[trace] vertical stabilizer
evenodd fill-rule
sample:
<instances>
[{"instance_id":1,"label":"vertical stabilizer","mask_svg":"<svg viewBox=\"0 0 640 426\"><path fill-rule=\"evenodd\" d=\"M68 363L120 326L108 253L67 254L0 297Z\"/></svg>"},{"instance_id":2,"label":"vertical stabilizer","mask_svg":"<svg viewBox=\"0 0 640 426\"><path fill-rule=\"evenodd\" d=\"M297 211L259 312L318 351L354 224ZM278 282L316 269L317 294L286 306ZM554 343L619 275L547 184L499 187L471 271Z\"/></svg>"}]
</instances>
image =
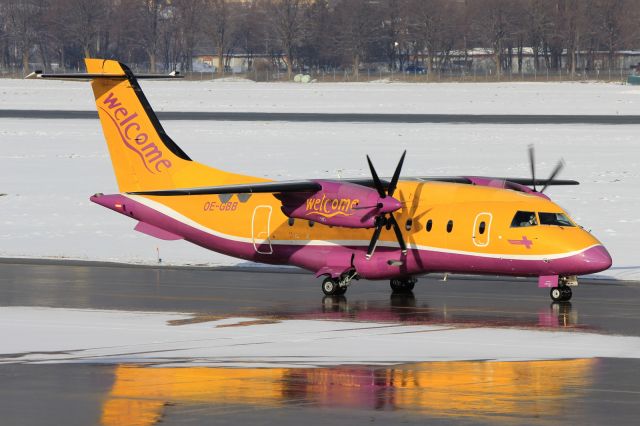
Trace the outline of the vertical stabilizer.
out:
<instances>
[{"instance_id":1,"label":"vertical stabilizer","mask_svg":"<svg viewBox=\"0 0 640 426\"><path fill-rule=\"evenodd\" d=\"M127 66L114 60L86 59L87 74L92 76L91 84L95 95L96 105L111 158L118 185L121 192L129 192L206 185L218 185L259 181L259 179L229 173L208 167L191 160L182 150L165 132L142 91L135 76Z\"/></svg>"}]
</instances>

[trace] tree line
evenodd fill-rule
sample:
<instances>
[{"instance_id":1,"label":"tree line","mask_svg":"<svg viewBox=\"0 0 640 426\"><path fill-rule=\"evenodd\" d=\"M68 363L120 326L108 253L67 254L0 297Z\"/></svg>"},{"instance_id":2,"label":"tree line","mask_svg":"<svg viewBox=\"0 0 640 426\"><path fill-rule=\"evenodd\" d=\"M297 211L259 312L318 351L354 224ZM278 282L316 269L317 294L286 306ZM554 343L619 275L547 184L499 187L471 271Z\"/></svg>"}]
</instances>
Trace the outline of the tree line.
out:
<instances>
[{"instance_id":1,"label":"tree line","mask_svg":"<svg viewBox=\"0 0 640 426\"><path fill-rule=\"evenodd\" d=\"M465 56L474 49L483 48L491 55L496 75L506 71L521 71L524 55L533 55L535 66L553 70L565 68L568 73L576 73L578 57L586 58L586 67L592 67L596 57L604 57L611 64L617 51L638 48L640 39L639 20L640 0L244 0L0 0L0 68L27 71L35 65L49 70L54 64L63 69L80 69L84 57L117 58L147 71L160 72L172 69L191 70L193 56L198 53L218 54L227 65L232 55L239 54L262 59L251 62L253 66L281 67L290 73L299 69L350 69L355 73L372 63L382 64L389 69L405 69L408 64L424 66L429 72L457 66L451 58Z\"/></svg>"}]
</instances>

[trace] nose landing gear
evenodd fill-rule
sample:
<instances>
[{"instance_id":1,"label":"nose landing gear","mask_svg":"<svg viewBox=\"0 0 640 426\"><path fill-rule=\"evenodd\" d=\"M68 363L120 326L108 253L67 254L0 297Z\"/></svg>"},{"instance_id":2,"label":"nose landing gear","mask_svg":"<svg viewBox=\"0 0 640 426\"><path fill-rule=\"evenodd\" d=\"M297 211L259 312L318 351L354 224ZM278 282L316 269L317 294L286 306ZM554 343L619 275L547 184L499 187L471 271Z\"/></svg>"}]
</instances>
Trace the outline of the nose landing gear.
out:
<instances>
[{"instance_id":1,"label":"nose landing gear","mask_svg":"<svg viewBox=\"0 0 640 426\"><path fill-rule=\"evenodd\" d=\"M578 280L576 276L560 276L557 283L557 287L551 288L550 295L554 302L565 302L570 300L572 296L571 286L578 286Z\"/></svg>"},{"instance_id":2,"label":"nose landing gear","mask_svg":"<svg viewBox=\"0 0 640 426\"><path fill-rule=\"evenodd\" d=\"M572 292L571 288L566 285L561 285L558 287L551 288L550 295L554 302L565 302L570 300L572 296Z\"/></svg>"}]
</instances>

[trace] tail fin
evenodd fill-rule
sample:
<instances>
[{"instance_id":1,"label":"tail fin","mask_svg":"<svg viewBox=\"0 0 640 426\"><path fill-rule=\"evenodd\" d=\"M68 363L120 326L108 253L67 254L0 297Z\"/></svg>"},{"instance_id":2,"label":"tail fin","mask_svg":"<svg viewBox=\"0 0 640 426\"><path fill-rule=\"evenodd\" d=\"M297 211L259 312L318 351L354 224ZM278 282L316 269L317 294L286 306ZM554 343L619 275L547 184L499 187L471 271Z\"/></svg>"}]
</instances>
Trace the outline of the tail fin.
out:
<instances>
[{"instance_id":1,"label":"tail fin","mask_svg":"<svg viewBox=\"0 0 640 426\"><path fill-rule=\"evenodd\" d=\"M233 174L208 167L193 161L187 155L165 132L143 93L134 75L126 65L113 60L93 59L85 59L88 75L96 75L105 74L109 76L92 79L91 84L94 92L97 108L119 188L121 192L128 192L196 186L217 185L262 181L262 179Z\"/></svg>"}]
</instances>

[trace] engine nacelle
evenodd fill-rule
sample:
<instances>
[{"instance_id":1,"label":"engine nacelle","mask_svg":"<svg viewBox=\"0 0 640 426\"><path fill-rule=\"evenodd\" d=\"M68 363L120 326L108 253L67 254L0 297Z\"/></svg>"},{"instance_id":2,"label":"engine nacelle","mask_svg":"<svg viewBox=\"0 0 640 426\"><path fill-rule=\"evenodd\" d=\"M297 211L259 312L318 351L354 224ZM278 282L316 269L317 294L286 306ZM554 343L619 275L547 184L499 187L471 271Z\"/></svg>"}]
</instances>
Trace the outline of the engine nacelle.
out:
<instances>
[{"instance_id":1,"label":"engine nacelle","mask_svg":"<svg viewBox=\"0 0 640 426\"><path fill-rule=\"evenodd\" d=\"M352 228L370 228L375 227L375 221L377 216L398 210L403 206L397 199L390 197L381 198L375 189L356 184L345 182L321 180L315 180L321 185L322 189L314 193L281 193L276 196L282 203L282 212L289 217L308 220L331 226L336 226Z\"/></svg>"}]
</instances>

